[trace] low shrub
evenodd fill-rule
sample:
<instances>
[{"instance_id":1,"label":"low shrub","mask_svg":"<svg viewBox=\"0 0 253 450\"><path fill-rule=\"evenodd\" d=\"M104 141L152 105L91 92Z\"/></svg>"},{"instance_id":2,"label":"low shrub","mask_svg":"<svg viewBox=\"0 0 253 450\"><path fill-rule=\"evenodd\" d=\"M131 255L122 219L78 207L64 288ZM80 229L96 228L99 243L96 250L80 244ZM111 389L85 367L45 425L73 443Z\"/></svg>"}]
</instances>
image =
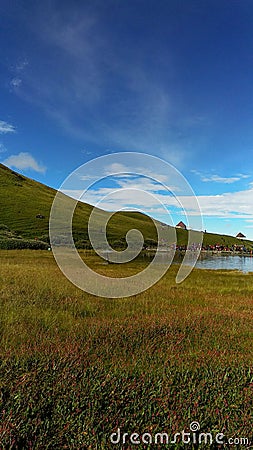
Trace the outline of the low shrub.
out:
<instances>
[{"instance_id":1,"label":"low shrub","mask_svg":"<svg viewBox=\"0 0 253 450\"><path fill-rule=\"evenodd\" d=\"M48 244L45 242L38 240L29 240L14 238L3 238L5 239L0 239L0 249L10 250L13 249L29 249L40 250L44 250L48 249Z\"/></svg>"}]
</instances>

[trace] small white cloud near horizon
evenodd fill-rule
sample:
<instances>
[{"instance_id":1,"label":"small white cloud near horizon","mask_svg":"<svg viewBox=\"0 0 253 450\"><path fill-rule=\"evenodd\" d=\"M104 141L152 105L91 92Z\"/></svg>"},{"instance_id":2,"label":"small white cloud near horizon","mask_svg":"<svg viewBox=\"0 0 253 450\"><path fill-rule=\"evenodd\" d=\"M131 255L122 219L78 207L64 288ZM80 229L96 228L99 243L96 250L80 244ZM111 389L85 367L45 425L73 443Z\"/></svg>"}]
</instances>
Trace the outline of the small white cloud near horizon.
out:
<instances>
[{"instance_id":1,"label":"small white cloud near horizon","mask_svg":"<svg viewBox=\"0 0 253 450\"><path fill-rule=\"evenodd\" d=\"M5 121L0 120L0 134L15 133L16 131L14 126L10 124Z\"/></svg>"},{"instance_id":2,"label":"small white cloud near horizon","mask_svg":"<svg viewBox=\"0 0 253 450\"><path fill-rule=\"evenodd\" d=\"M37 172L41 173L45 173L46 169L47 168L43 166L38 163L32 155L26 152L20 152L20 153L16 155L12 155L5 159L2 163L3 164L9 167L18 169L23 170L27 169L31 169Z\"/></svg>"}]
</instances>

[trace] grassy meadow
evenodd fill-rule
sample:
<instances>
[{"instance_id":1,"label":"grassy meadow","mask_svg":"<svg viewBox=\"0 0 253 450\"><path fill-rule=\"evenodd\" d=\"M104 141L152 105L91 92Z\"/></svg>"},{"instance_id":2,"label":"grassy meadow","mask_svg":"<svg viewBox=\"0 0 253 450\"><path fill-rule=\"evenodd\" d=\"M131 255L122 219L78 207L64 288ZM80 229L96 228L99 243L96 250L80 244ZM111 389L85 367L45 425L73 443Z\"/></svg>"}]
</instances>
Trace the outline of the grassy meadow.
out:
<instances>
[{"instance_id":1,"label":"grassy meadow","mask_svg":"<svg viewBox=\"0 0 253 450\"><path fill-rule=\"evenodd\" d=\"M176 266L171 267L164 278L148 291L127 299L106 299L94 297L74 287L60 272L50 252L24 250L2 251L0 253L1 368L0 377L1 407L0 440L2 449L65 449L160 448L152 445L114 445L110 443L110 434L119 428L125 432L150 433L167 432L171 435L182 430L188 431L191 421L199 421L203 432L222 432L228 437L252 437L253 385L252 358L253 274L244 275L238 272L196 270L180 285L175 284ZM136 262L129 263L122 269L121 265L103 265L97 256L90 254L89 265L110 276L127 276L137 271ZM168 448L185 448L185 444L179 443ZM139 262L138 271L145 263Z\"/></svg>"}]
</instances>

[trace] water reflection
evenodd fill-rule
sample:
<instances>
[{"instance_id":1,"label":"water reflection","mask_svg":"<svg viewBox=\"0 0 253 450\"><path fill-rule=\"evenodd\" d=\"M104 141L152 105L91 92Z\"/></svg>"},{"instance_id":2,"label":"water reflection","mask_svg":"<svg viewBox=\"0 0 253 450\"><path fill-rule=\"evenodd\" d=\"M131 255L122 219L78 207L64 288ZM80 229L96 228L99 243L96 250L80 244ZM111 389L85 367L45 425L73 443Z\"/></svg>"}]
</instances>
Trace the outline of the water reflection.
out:
<instances>
[{"instance_id":1,"label":"water reflection","mask_svg":"<svg viewBox=\"0 0 253 450\"><path fill-rule=\"evenodd\" d=\"M209 255L203 257L202 254L196 264L196 268L209 269L215 269L213 270L221 269L238 270L245 273L249 272L253 272L253 256L225 255Z\"/></svg>"}]
</instances>

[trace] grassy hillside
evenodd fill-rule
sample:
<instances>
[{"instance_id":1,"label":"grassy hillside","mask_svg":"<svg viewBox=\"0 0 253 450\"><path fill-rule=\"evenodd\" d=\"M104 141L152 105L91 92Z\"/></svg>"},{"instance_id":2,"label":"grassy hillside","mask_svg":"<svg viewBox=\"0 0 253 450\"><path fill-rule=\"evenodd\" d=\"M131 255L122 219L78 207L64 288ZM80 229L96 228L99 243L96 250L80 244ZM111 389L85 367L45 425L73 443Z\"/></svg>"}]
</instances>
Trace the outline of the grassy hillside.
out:
<instances>
[{"instance_id":1,"label":"grassy hillside","mask_svg":"<svg viewBox=\"0 0 253 450\"><path fill-rule=\"evenodd\" d=\"M13 233L14 238L16 234L26 239L32 239L37 238L37 240L48 241L48 224L51 206L56 193L55 190L15 172L1 164L0 165L0 225L5 226ZM121 212L115 214L109 222L107 230L108 240L117 244L122 243L128 231L133 228L141 230L147 243L151 240L156 240L157 237L155 227L151 219L147 216L141 213L135 212ZM92 206L84 203L79 203L75 211L73 222L73 233L75 240L80 247L85 246L88 242L88 238L87 225L89 216L92 210ZM204 233L204 245L213 245L217 244L230 246L234 244L240 245L241 241L233 237L216 234ZM181 230L177 230L178 240L178 245L187 245L188 231ZM245 246L252 246L253 242L244 240ZM38 214L44 218L37 218Z\"/></svg>"},{"instance_id":2,"label":"grassy hillside","mask_svg":"<svg viewBox=\"0 0 253 450\"><path fill-rule=\"evenodd\" d=\"M248 248L252 248L253 246L253 242L249 240L245 239L243 241L238 239L235 237L229 235L225 235L213 233L204 233L203 236L203 246L216 245L224 246L229 248L233 246L233 245L237 245L239 246L244 245ZM177 229L177 231L178 241L179 245L187 245L188 233L187 231L179 229Z\"/></svg>"},{"instance_id":3,"label":"grassy hillside","mask_svg":"<svg viewBox=\"0 0 253 450\"><path fill-rule=\"evenodd\" d=\"M251 247L253 246L253 242L246 239L242 241L232 236L210 233L205 233L204 236L203 241L203 245L207 246L208 245L218 244L218 245L230 247L233 245L244 245L247 247Z\"/></svg>"},{"instance_id":4,"label":"grassy hillside","mask_svg":"<svg viewBox=\"0 0 253 450\"><path fill-rule=\"evenodd\" d=\"M9 169L1 164L0 167L0 201L1 213L0 222L5 225L10 229L27 238L41 237L48 234L48 221L51 205L55 195L55 191L41 184L23 176ZM45 215L45 219L36 219L37 214Z\"/></svg>"},{"instance_id":5,"label":"grassy hillside","mask_svg":"<svg viewBox=\"0 0 253 450\"><path fill-rule=\"evenodd\" d=\"M0 224L7 226L9 229L25 238L32 239L37 238L43 240L48 240L48 224L51 206L56 193L55 190L15 172L0 164ZM115 215L110 222L108 229L108 240L118 240L123 239L129 229L136 228L142 230L145 239L156 239L156 233L154 225L151 219L140 213L132 213L122 212ZM92 206L84 203L79 203L75 211L73 222L74 227L74 236L77 241L84 241L88 239L87 226L89 216L92 210ZM37 214L45 218L36 218Z\"/></svg>"}]
</instances>

